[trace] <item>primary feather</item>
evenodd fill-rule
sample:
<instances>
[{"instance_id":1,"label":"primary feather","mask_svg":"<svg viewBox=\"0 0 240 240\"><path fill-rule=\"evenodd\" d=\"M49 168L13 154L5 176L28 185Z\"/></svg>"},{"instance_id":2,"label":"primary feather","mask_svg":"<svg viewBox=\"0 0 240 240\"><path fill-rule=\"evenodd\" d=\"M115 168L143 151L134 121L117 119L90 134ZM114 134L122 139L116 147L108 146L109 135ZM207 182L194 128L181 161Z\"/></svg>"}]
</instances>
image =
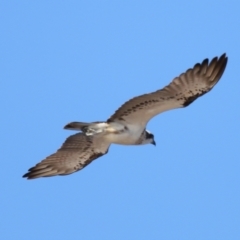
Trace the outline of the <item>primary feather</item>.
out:
<instances>
[{"instance_id":1,"label":"primary feather","mask_svg":"<svg viewBox=\"0 0 240 240\"><path fill-rule=\"evenodd\" d=\"M151 93L138 96L131 99L122 105L108 120L108 122L115 121L125 121L131 124L145 126L151 118L165 111L173 109L187 106L197 99L197 98L210 91L214 86L220 79L225 69L227 62L227 58L225 53L218 59L216 56L208 65L208 59L206 59L200 64L196 64L193 68L189 69L184 73L177 77L173 79L171 83L162 89L156 91Z\"/></svg>"},{"instance_id":2,"label":"primary feather","mask_svg":"<svg viewBox=\"0 0 240 240\"><path fill-rule=\"evenodd\" d=\"M105 142L98 138L86 136L84 133L78 133L69 137L68 137L59 150L55 153L49 156L35 166L29 169L27 173L23 177L30 179L59 175L67 175L75 172L80 170L89 164L94 160L107 153L110 144Z\"/></svg>"}]
</instances>

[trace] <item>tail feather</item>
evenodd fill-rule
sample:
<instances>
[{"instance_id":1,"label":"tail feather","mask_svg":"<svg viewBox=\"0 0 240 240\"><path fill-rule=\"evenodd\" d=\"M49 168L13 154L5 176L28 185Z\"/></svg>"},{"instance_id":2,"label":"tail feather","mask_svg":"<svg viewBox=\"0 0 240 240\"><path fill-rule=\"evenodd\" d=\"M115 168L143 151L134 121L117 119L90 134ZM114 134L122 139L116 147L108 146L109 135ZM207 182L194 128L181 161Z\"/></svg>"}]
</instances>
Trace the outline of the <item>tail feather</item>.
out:
<instances>
[{"instance_id":1,"label":"tail feather","mask_svg":"<svg viewBox=\"0 0 240 240\"><path fill-rule=\"evenodd\" d=\"M93 124L92 123L80 122L71 122L64 126L64 129L73 130L79 130L84 131L85 128L89 126Z\"/></svg>"},{"instance_id":2,"label":"tail feather","mask_svg":"<svg viewBox=\"0 0 240 240\"><path fill-rule=\"evenodd\" d=\"M87 136L89 136L101 133L105 131L108 126L109 125L105 122L93 122L89 123L83 122L72 122L68 124L63 128L65 129L72 130L76 130L84 132Z\"/></svg>"}]
</instances>

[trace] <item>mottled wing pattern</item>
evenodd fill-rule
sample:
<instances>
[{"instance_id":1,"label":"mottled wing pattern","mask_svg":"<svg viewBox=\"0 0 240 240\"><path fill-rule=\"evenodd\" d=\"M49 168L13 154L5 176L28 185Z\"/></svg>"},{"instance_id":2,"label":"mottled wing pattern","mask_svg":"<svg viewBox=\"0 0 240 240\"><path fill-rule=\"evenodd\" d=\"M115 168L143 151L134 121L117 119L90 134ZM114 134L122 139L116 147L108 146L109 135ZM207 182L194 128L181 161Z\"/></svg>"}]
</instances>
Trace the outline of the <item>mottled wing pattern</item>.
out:
<instances>
[{"instance_id":1,"label":"mottled wing pattern","mask_svg":"<svg viewBox=\"0 0 240 240\"><path fill-rule=\"evenodd\" d=\"M139 96L132 99L123 104L108 120L108 122L115 121L124 121L128 123L144 127L151 118L160 113L169 110L182 107L186 107L199 97L210 91L214 86L220 79L225 69L227 62L227 58L224 53L220 58L214 57L210 63L209 63L207 58L200 64L196 64L193 68L189 69L184 73L177 77L167 86L162 89L152 93Z\"/></svg>"},{"instance_id":2,"label":"mottled wing pattern","mask_svg":"<svg viewBox=\"0 0 240 240\"><path fill-rule=\"evenodd\" d=\"M109 147L109 143L105 143L104 140L100 137L91 136L87 136L83 133L78 133L69 137L68 137L59 150L55 153L49 156L35 166L29 169L27 173L23 177L30 179L60 175L67 175L75 172L80 170L99 157L107 153Z\"/></svg>"}]
</instances>

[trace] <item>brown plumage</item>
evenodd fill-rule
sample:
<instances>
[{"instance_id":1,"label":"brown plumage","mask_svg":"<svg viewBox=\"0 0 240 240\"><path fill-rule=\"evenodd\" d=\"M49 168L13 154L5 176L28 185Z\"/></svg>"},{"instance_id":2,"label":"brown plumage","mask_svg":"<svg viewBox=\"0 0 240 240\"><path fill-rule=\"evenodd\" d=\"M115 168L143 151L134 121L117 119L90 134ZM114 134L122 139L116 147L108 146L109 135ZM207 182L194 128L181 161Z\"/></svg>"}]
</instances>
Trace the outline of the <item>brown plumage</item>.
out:
<instances>
[{"instance_id":1,"label":"brown plumage","mask_svg":"<svg viewBox=\"0 0 240 240\"><path fill-rule=\"evenodd\" d=\"M115 121L118 119L123 120L131 124L141 124L141 126L145 126L149 120L158 114L165 111L173 109L187 106L199 97L208 92L209 92L220 79L225 69L228 59L224 53L219 59L216 56L208 65L208 59L206 59L200 64L196 64L193 68L189 69L184 73L177 77L173 79L171 83L162 89L156 91L151 93L138 96L131 99L123 104L108 120L108 122Z\"/></svg>"},{"instance_id":2,"label":"brown plumage","mask_svg":"<svg viewBox=\"0 0 240 240\"><path fill-rule=\"evenodd\" d=\"M199 63L179 76L173 79L171 83L164 88L151 93L132 98L121 106L106 122L95 122L91 123L79 122L73 122L66 125L64 129L79 130L83 132L71 136L67 139L59 150L39 163L34 167L30 168L28 173L23 176L29 179L59 175L66 175L80 170L99 157L106 154L111 143L130 145L141 145L150 143L155 145L154 136L150 132L146 130L146 126L149 120L162 112L177 108L186 107L198 98L211 90L220 79L226 67L228 59L224 53L220 58L214 57L210 63L205 59L200 65Z\"/></svg>"},{"instance_id":3,"label":"brown plumage","mask_svg":"<svg viewBox=\"0 0 240 240\"><path fill-rule=\"evenodd\" d=\"M59 150L28 170L29 172L22 176L31 179L41 177L45 177L59 175L67 175L75 172L80 170L86 166L94 160L107 153L110 144L104 142L100 139L92 136L87 136L83 133L78 133L69 137L68 137Z\"/></svg>"}]
</instances>

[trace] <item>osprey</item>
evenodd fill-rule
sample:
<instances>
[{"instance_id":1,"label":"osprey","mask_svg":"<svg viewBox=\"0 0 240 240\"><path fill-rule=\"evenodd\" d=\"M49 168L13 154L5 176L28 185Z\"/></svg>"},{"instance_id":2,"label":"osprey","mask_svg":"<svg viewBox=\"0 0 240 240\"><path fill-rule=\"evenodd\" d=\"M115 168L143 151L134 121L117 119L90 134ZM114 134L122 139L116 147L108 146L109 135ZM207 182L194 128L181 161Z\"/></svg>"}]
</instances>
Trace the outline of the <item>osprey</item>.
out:
<instances>
[{"instance_id":1,"label":"osprey","mask_svg":"<svg viewBox=\"0 0 240 240\"><path fill-rule=\"evenodd\" d=\"M72 122L66 125L64 129L76 130L80 132L67 138L59 150L28 170L28 173L22 176L31 179L60 175L67 175L79 171L94 160L107 153L109 148L112 143L126 145L141 145L150 143L155 145L154 135L145 129L149 120L155 116L165 111L177 108L185 107L189 105L199 97L210 91L220 79L226 67L228 59L224 53L220 58L216 57L209 62L206 58L201 64L197 63L194 67L189 69L184 73L177 77L168 85L164 88L151 93L138 96L133 98L126 102L106 121L101 121L89 123L81 122Z\"/></svg>"}]
</instances>

